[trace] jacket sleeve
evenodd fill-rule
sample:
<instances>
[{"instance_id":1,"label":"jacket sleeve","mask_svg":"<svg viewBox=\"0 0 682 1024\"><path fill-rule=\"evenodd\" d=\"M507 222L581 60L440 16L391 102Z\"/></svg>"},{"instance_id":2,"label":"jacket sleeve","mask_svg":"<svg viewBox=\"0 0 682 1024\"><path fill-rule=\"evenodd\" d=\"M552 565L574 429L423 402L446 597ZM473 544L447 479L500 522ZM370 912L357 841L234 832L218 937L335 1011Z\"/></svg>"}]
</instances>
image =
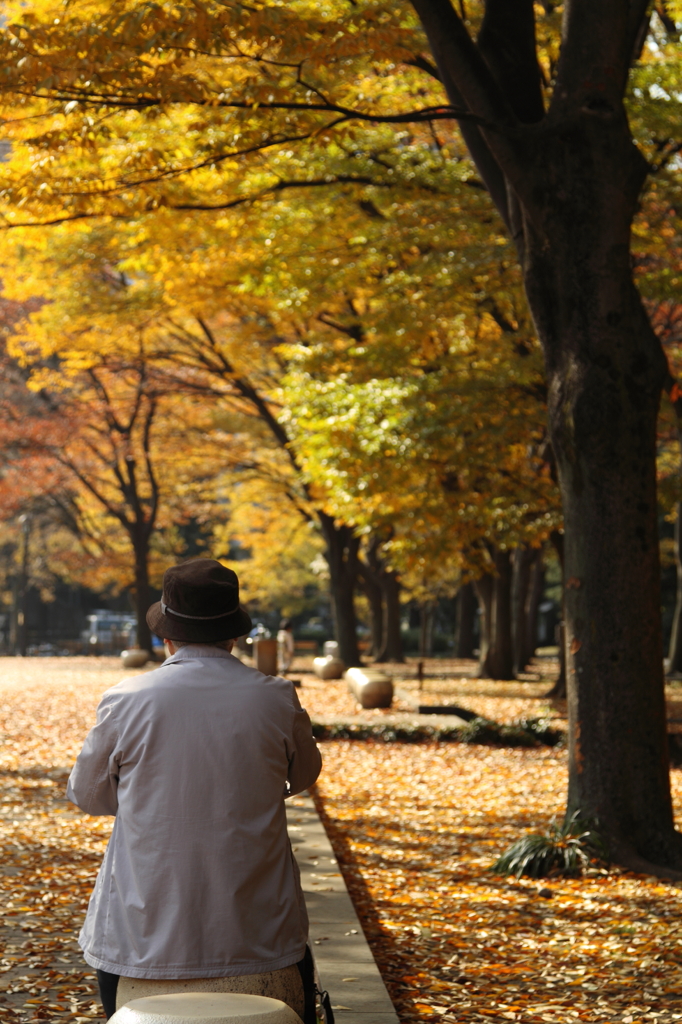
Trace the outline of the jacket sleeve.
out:
<instances>
[{"instance_id":1,"label":"jacket sleeve","mask_svg":"<svg viewBox=\"0 0 682 1024\"><path fill-rule=\"evenodd\" d=\"M294 707L294 715L292 733L292 743L289 752L288 781L290 790L289 795L294 795L306 789L314 783L320 774L322 763L321 755L312 733L312 725L307 712L301 707L296 693L292 685L292 691Z\"/></svg>"},{"instance_id":2,"label":"jacket sleeve","mask_svg":"<svg viewBox=\"0 0 682 1024\"><path fill-rule=\"evenodd\" d=\"M118 807L117 791L120 758L119 745L119 732L115 719L116 700L109 695L105 695L97 710L97 721L86 738L68 781L66 797L89 815L116 815Z\"/></svg>"}]
</instances>

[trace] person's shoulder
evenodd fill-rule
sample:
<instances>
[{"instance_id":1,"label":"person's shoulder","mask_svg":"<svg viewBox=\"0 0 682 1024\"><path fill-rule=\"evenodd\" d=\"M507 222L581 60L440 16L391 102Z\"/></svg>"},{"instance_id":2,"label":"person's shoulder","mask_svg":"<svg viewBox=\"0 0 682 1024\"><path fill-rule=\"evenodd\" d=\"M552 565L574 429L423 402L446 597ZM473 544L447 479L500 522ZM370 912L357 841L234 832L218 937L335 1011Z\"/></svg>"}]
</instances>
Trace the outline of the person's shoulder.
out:
<instances>
[{"instance_id":1,"label":"person's shoulder","mask_svg":"<svg viewBox=\"0 0 682 1024\"><path fill-rule=\"evenodd\" d=\"M166 670L168 666L167 662L152 669L125 677L108 689L103 695L102 700L119 698L153 689L170 681L170 677Z\"/></svg>"},{"instance_id":2,"label":"person's shoulder","mask_svg":"<svg viewBox=\"0 0 682 1024\"><path fill-rule=\"evenodd\" d=\"M291 701L296 698L296 691L292 681L282 676L272 675L267 675L256 668L246 665L237 658L233 658L238 664L243 675L244 681L248 680L251 684L260 688L264 688L272 693L276 693L286 698Z\"/></svg>"},{"instance_id":3,"label":"person's shoulder","mask_svg":"<svg viewBox=\"0 0 682 1024\"><path fill-rule=\"evenodd\" d=\"M240 661L240 659L232 657L231 664L237 663L235 669L247 679L255 685L280 687L282 684L291 685L289 681L282 677L274 675L267 675L254 666L250 666Z\"/></svg>"}]
</instances>

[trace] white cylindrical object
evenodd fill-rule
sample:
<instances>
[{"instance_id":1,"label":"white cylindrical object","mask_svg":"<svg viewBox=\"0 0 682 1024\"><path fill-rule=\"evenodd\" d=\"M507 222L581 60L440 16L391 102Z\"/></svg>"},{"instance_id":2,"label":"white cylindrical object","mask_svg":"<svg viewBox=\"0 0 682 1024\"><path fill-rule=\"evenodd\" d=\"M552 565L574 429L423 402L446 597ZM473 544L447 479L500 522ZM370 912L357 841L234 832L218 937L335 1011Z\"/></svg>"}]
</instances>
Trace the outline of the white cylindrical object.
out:
<instances>
[{"instance_id":1,"label":"white cylindrical object","mask_svg":"<svg viewBox=\"0 0 682 1024\"><path fill-rule=\"evenodd\" d=\"M383 673L372 669L349 668L345 674L349 690L364 709L381 708L387 708L391 706L393 697L393 684L391 678Z\"/></svg>"},{"instance_id":2,"label":"white cylindrical object","mask_svg":"<svg viewBox=\"0 0 682 1024\"><path fill-rule=\"evenodd\" d=\"M338 642L334 640L324 642L323 648L323 652L325 656L330 656L335 658L339 658L339 646Z\"/></svg>"},{"instance_id":3,"label":"white cylindrical object","mask_svg":"<svg viewBox=\"0 0 682 1024\"><path fill-rule=\"evenodd\" d=\"M345 668L345 663L338 658L329 656L319 657L313 659L313 672L320 678L325 680L334 679L340 679L343 675Z\"/></svg>"},{"instance_id":4,"label":"white cylindrical object","mask_svg":"<svg viewBox=\"0 0 682 1024\"><path fill-rule=\"evenodd\" d=\"M125 650L121 653L122 664L124 668L137 668L142 667L150 660L150 653L145 650L137 648Z\"/></svg>"},{"instance_id":5,"label":"white cylindrical object","mask_svg":"<svg viewBox=\"0 0 682 1024\"><path fill-rule=\"evenodd\" d=\"M219 993L189 992L169 995L150 996L134 1000L119 1009L110 1019L113 1024L255 1024L301 1024L301 1019L291 1008L281 1001L267 997L233 993Z\"/></svg>"},{"instance_id":6,"label":"white cylindrical object","mask_svg":"<svg viewBox=\"0 0 682 1024\"><path fill-rule=\"evenodd\" d=\"M183 993L236 993L263 996L284 1002L302 1018L304 1014L305 1002L303 983L296 964L284 968L256 974L209 978L169 979L139 979L123 975L119 977L116 993L116 1009L145 997Z\"/></svg>"}]
</instances>

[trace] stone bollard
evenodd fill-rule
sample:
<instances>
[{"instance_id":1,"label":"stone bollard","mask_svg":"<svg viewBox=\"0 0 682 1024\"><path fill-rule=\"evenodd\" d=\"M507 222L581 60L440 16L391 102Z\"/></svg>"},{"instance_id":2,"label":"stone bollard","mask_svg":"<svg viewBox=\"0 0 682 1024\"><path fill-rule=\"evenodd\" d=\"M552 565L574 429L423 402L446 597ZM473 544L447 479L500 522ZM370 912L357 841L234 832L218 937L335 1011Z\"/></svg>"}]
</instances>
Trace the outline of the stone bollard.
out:
<instances>
[{"instance_id":1,"label":"stone bollard","mask_svg":"<svg viewBox=\"0 0 682 1024\"><path fill-rule=\"evenodd\" d=\"M318 657L313 659L313 670L316 675L323 680L338 679L342 678L345 669L345 665L343 661L337 657L330 655L323 657Z\"/></svg>"},{"instance_id":2,"label":"stone bollard","mask_svg":"<svg viewBox=\"0 0 682 1024\"><path fill-rule=\"evenodd\" d=\"M278 643L276 639L255 639L253 644L254 652L255 667L261 672L266 675L276 676L278 667Z\"/></svg>"},{"instance_id":3,"label":"stone bollard","mask_svg":"<svg viewBox=\"0 0 682 1024\"><path fill-rule=\"evenodd\" d=\"M150 659L150 653L146 650L135 648L124 650L121 654L122 664L124 668L139 668L144 666Z\"/></svg>"},{"instance_id":4,"label":"stone bollard","mask_svg":"<svg viewBox=\"0 0 682 1024\"><path fill-rule=\"evenodd\" d=\"M110 1019L115 1024L301 1024L301 1019L290 1007L280 1000L267 997L237 993L190 992L184 993L150 996L136 999L118 1009Z\"/></svg>"},{"instance_id":5,"label":"stone bollard","mask_svg":"<svg viewBox=\"0 0 682 1024\"><path fill-rule=\"evenodd\" d=\"M345 674L349 690L355 697L362 707L367 709L376 708L387 708L391 706L393 697L393 684L390 677L377 670L360 668L349 668Z\"/></svg>"}]
</instances>

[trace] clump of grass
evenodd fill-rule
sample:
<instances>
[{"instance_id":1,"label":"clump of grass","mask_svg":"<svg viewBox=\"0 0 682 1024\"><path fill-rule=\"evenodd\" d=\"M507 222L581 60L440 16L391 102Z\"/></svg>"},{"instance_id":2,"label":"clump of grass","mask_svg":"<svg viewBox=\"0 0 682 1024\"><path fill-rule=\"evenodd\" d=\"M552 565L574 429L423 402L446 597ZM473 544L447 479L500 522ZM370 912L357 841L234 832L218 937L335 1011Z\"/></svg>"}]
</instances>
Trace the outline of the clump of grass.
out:
<instances>
[{"instance_id":1,"label":"clump of grass","mask_svg":"<svg viewBox=\"0 0 682 1024\"><path fill-rule=\"evenodd\" d=\"M544 717L525 717L518 720L517 726L547 746L555 746L564 742L564 734L559 730L552 727L551 719Z\"/></svg>"},{"instance_id":2,"label":"clump of grass","mask_svg":"<svg viewBox=\"0 0 682 1024\"><path fill-rule=\"evenodd\" d=\"M553 876L575 877L581 875L594 860L605 861L607 856L605 845L598 833L588 824L580 820L579 812L575 812L562 826L551 823L548 833L527 835L510 846L490 869L497 874L512 874L517 877L526 876L533 878Z\"/></svg>"},{"instance_id":3,"label":"clump of grass","mask_svg":"<svg viewBox=\"0 0 682 1024\"><path fill-rule=\"evenodd\" d=\"M500 743L502 738L501 735L501 727L498 723L480 716L472 719L458 730L458 735L460 742L478 744Z\"/></svg>"},{"instance_id":4,"label":"clump of grass","mask_svg":"<svg viewBox=\"0 0 682 1024\"><path fill-rule=\"evenodd\" d=\"M497 744L510 747L521 746L530 747L537 746L543 741L522 722L509 725L503 725L483 717L476 717L460 728L458 735L459 740L464 743Z\"/></svg>"},{"instance_id":5,"label":"clump of grass","mask_svg":"<svg viewBox=\"0 0 682 1024\"><path fill-rule=\"evenodd\" d=\"M317 740L347 739L361 741L418 743L427 742L458 742L476 744L492 744L510 747L536 747L543 743L553 745L561 741L561 734L549 729L546 721L538 719L525 719L511 725L502 725L483 717L475 717L463 726L447 727L407 723L403 724L387 723L356 723L340 722L325 724L313 722L313 734Z\"/></svg>"},{"instance_id":6,"label":"clump of grass","mask_svg":"<svg viewBox=\"0 0 682 1024\"><path fill-rule=\"evenodd\" d=\"M396 725L346 723L342 722L327 724L313 722L313 735L319 741L345 739L360 741L415 743L440 742L456 742L460 740L459 729L455 728L444 729L430 726Z\"/></svg>"}]
</instances>

